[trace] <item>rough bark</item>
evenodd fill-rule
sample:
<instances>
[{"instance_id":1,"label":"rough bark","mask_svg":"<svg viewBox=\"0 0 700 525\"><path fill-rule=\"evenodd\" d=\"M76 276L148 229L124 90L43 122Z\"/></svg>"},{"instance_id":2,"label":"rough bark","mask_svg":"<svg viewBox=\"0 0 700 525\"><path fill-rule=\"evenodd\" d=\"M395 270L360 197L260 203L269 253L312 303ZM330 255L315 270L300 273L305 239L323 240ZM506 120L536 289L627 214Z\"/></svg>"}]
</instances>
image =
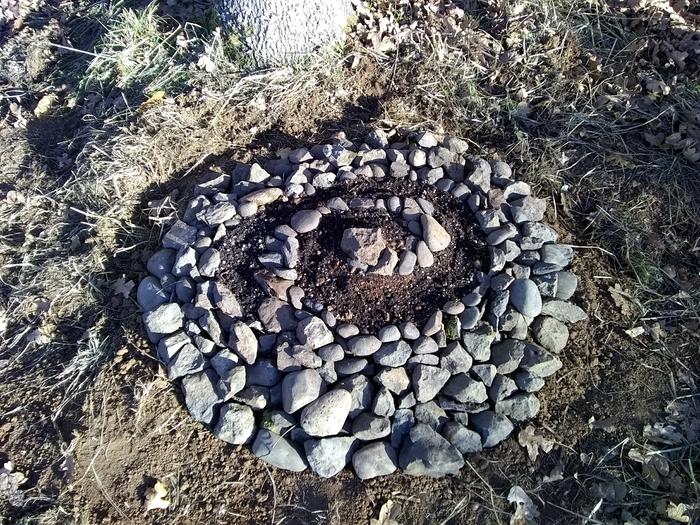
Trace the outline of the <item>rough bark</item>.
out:
<instances>
[{"instance_id":1,"label":"rough bark","mask_svg":"<svg viewBox=\"0 0 700 525\"><path fill-rule=\"evenodd\" d=\"M342 40L352 9L351 0L213 0L223 25L227 30L238 35L245 51L248 52L258 66L282 65L294 62Z\"/></svg>"}]
</instances>

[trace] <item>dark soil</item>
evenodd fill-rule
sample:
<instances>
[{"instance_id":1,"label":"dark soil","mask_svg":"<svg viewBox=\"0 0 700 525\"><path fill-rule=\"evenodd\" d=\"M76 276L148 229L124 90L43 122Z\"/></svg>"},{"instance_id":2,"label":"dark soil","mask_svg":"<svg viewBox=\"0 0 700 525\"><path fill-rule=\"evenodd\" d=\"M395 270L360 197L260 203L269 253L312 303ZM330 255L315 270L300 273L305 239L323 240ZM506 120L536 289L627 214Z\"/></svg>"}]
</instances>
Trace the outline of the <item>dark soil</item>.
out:
<instances>
[{"instance_id":1,"label":"dark soil","mask_svg":"<svg viewBox=\"0 0 700 525\"><path fill-rule=\"evenodd\" d=\"M341 196L347 201L355 197L387 198L391 196L427 198L435 207L435 217L451 235L452 241L447 249L435 254L434 265L423 270L416 265L413 274L387 276L369 275L352 269L347 262L347 255L339 248L343 232L348 227L381 227L388 245L400 253L410 234L392 215L375 210L351 210L343 214L325 215L316 231L300 235L300 262L296 269L299 276L296 282L306 293L306 298L324 305L341 321L352 322L364 330L375 330L388 322L411 321L421 324L447 301L458 298L475 286L474 272L488 267L488 257L483 235L476 225L470 210L463 204L433 188L402 180L356 181L326 190L293 205L284 203L272 206L263 213L250 219L231 231L221 245L223 270L220 277L240 298L242 305L252 316L265 296L253 279L254 272L262 267L256 259L264 250L264 239L278 225L288 223L290 215L299 209L312 208L330 197Z\"/></svg>"}]
</instances>

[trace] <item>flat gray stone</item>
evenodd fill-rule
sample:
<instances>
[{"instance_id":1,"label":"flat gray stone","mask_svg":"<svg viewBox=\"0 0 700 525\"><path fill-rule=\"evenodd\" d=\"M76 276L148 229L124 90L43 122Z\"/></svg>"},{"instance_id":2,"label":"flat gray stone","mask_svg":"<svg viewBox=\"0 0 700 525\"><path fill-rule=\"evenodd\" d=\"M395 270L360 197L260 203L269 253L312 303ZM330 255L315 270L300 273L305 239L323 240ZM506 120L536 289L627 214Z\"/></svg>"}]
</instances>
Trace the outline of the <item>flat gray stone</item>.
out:
<instances>
[{"instance_id":1,"label":"flat gray stone","mask_svg":"<svg viewBox=\"0 0 700 525\"><path fill-rule=\"evenodd\" d=\"M566 301L574 295L578 285L578 279L576 275L570 272L565 272L557 272L557 283L556 298L563 301Z\"/></svg>"},{"instance_id":2,"label":"flat gray stone","mask_svg":"<svg viewBox=\"0 0 700 525\"><path fill-rule=\"evenodd\" d=\"M236 321L231 328L229 343L229 347L235 351L247 364L251 364L255 363L258 351L258 341L251 329L244 322Z\"/></svg>"},{"instance_id":3,"label":"flat gray stone","mask_svg":"<svg viewBox=\"0 0 700 525\"><path fill-rule=\"evenodd\" d=\"M557 241L559 236L555 230L549 226L540 222L527 222L521 225L522 237L529 237L541 239L544 243L553 243Z\"/></svg>"},{"instance_id":4,"label":"flat gray stone","mask_svg":"<svg viewBox=\"0 0 700 525\"><path fill-rule=\"evenodd\" d=\"M518 367L524 355L524 351L526 346L525 342L513 339L506 339L506 340L491 347L491 356L490 363L496 366L499 374L509 374L515 371Z\"/></svg>"},{"instance_id":5,"label":"flat gray stone","mask_svg":"<svg viewBox=\"0 0 700 525\"><path fill-rule=\"evenodd\" d=\"M414 342L412 346L413 352L417 355L434 353L438 351L439 347L437 343L433 338L424 335L417 338Z\"/></svg>"},{"instance_id":6,"label":"flat gray stone","mask_svg":"<svg viewBox=\"0 0 700 525\"><path fill-rule=\"evenodd\" d=\"M382 366L393 367L399 367L405 365L412 352L411 346L406 342L402 340L392 342L384 343L377 352L373 354L373 358L376 363Z\"/></svg>"},{"instance_id":7,"label":"flat gray stone","mask_svg":"<svg viewBox=\"0 0 700 525\"><path fill-rule=\"evenodd\" d=\"M383 441L379 441L364 446L355 452L352 457L353 468L356 474L360 479L365 480L371 479L376 477L388 475L396 471L398 463L396 451L391 445Z\"/></svg>"},{"instance_id":8,"label":"flat gray stone","mask_svg":"<svg viewBox=\"0 0 700 525\"><path fill-rule=\"evenodd\" d=\"M384 343L388 343L398 341L401 337L401 333L398 327L394 325L388 325L379 329L378 334L378 338Z\"/></svg>"},{"instance_id":9,"label":"flat gray stone","mask_svg":"<svg viewBox=\"0 0 700 525\"><path fill-rule=\"evenodd\" d=\"M201 352L195 345L188 343L183 346L167 364L168 372L168 378L172 380L203 370L206 364L205 360Z\"/></svg>"},{"instance_id":10,"label":"flat gray stone","mask_svg":"<svg viewBox=\"0 0 700 525\"><path fill-rule=\"evenodd\" d=\"M391 417L394 413L396 409L394 399L390 391L386 387L382 387L376 395L372 404L372 412L378 416L385 417Z\"/></svg>"},{"instance_id":11,"label":"flat gray stone","mask_svg":"<svg viewBox=\"0 0 700 525\"><path fill-rule=\"evenodd\" d=\"M179 305L175 303L165 303L150 311L146 312L143 316L144 325L149 338L154 343L166 335L171 334L182 328L184 316L182 311Z\"/></svg>"},{"instance_id":12,"label":"flat gray stone","mask_svg":"<svg viewBox=\"0 0 700 525\"><path fill-rule=\"evenodd\" d=\"M401 449L399 457L399 464L406 474L417 476L428 476L437 478L452 474L457 474L464 465L464 461L459 451L447 440L427 425L418 422L410 431Z\"/></svg>"},{"instance_id":13,"label":"flat gray stone","mask_svg":"<svg viewBox=\"0 0 700 525\"><path fill-rule=\"evenodd\" d=\"M334 343L325 346L319 349L317 353L321 359L325 361L336 362L342 360L345 356L344 350L340 344Z\"/></svg>"},{"instance_id":14,"label":"flat gray stone","mask_svg":"<svg viewBox=\"0 0 700 525\"><path fill-rule=\"evenodd\" d=\"M341 388L346 390L351 394L352 400L349 416L352 420L364 411L369 410L374 397L375 389L374 385L370 383L365 375L357 374L343 379L337 382L337 388Z\"/></svg>"},{"instance_id":15,"label":"flat gray stone","mask_svg":"<svg viewBox=\"0 0 700 525\"><path fill-rule=\"evenodd\" d=\"M321 213L316 210L300 210L291 217L290 224L295 231L299 233L307 233L317 228L320 222L322 216Z\"/></svg>"},{"instance_id":16,"label":"flat gray stone","mask_svg":"<svg viewBox=\"0 0 700 525\"><path fill-rule=\"evenodd\" d=\"M379 261L380 255L387 246L381 228L348 228L344 230L341 242L341 248L345 254L363 264L370 266L376 265Z\"/></svg>"},{"instance_id":17,"label":"flat gray stone","mask_svg":"<svg viewBox=\"0 0 700 525\"><path fill-rule=\"evenodd\" d=\"M216 425L213 430L214 435L230 444L238 445L247 443L252 437L255 430L255 421L253 412L251 408L247 406L235 403L227 403L221 407L219 418Z\"/></svg>"},{"instance_id":18,"label":"flat gray stone","mask_svg":"<svg viewBox=\"0 0 700 525\"><path fill-rule=\"evenodd\" d=\"M464 373L460 373L451 377L447 382L442 390L443 393L453 398L462 403L472 403L477 404L485 402L488 398L486 387L482 382L473 379Z\"/></svg>"},{"instance_id":19,"label":"flat gray stone","mask_svg":"<svg viewBox=\"0 0 700 525\"><path fill-rule=\"evenodd\" d=\"M550 376L559 370L562 366L561 361L555 356L543 348L536 345L526 345L524 356L520 364L520 368L533 376L542 378Z\"/></svg>"},{"instance_id":20,"label":"flat gray stone","mask_svg":"<svg viewBox=\"0 0 700 525\"><path fill-rule=\"evenodd\" d=\"M376 337L371 335L360 335L350 338L347 342L347 352L352 355L358 357L363 357L371 355L378 351L382 344L380 340Z\"/></svg>"},{"instance_id":21,"label":"flat gray stone","mask_svg":"<svg viewBox=\"0 0 700 525\"><path fill-rule=\"evenodd\" d=\"M213 248L208 248L201 256L197 264L198 271L201 276L210 278L215 276L221 263L221 256L219 251Z\"/></svg>"},{"instance_id":22,"label":"flat gray stone","mask_svg":"<svg viewBox=\"0 0 700 525\"><path fill-rule=\"evenodd\" d=\"M558 353L564 349L569 339L569 331L566 324L552 317L540 316L535 321L533 325L533 331L535 339L542 347L552 352Z\"/></svg>"},{"instance_id":23,"label":"flat gray stone","mask_svg":"<svg viewBox=\"0 0 700 525\"><path fill-rule=\"evenodd\" d=\"M433 401L428 401L430 402L417 404L414 409L415 418L417 422L426 424L435 430L439 431L442 427L449 419L446 413L438 404Z\"/></svg>"},{"instance_id":24,"label":"flat gray stone","mask_svg":"<svg viewBox=\"0 0 700 525\"><path fill-rule=\"evenodd\" d=\"M529 196L511 202L511 214L516 224L520 224L526 222L534 222L541 221L544 217L546 209L546 200L536 198Z\"/></svg>"},{"instance_id":25,"label":"flat gray stone","mask_svg":"<svg viewBox=\"0 0 700 525\"><path fill-rule=\"evenodd\" d=\"M163 237L162 242L164 248L170 248L176 250L192 245L196 240L197 232L197 228L191 226L180 220L177 220L170 229Z\"/></svg>"},{"instance_id":26,"label":"flat gray stone","mask_svg":"<svg viewBox=\"0 0 700 525\"><path fill-rule=\"evenodd\" d=\"M356 417L353 421L352 428L352 434L357 438L364 441L371 441L383 438L389 435L391 431L391 420L387 417L381 417L368 412L363 412Z\"/></svg>"},{"instance_id":27,"label":"flat gray stone","mask_svg":"<svg viewBox=\"0 0 700 525\"><path fill-rule=\"evenodd\" d=\"M489 360L491 353L491 343L495 340L496 334L492 327L486 324L483 324L472 331L463 333L462 340L463 345L467 352L472 356L475 361L483 362Z\"/></svg>"},{"instance_id":28,"label":"flat gray stone","mask_svg":"<svg viewBox=\"0 0 700 525\"><path fill-rule=\"evenodd\" d=\"M212 305L217 308L223 313L234 318L242 316L242 311L239 303L235 295L219 281L211 281L208 290L208 297Z\"/></svg>"},{"instance_id":29,"label":"flat gray stone","mask_svg":"<svg viewBox=\"0 0 700 525\"><path fill-rule=\"evenodd\" d=\"M517 391L517 386L513 379L508 376L497 374L493 380L491 385L488 390L489 399L495 403L509 396Z\"/></svg>"},{"instance_id":30,"label":"flat gray stone","mask_svg":"<svg viewBox=\"0 0 700 525\"><path fill-rule=\"evenodd\" d=\"M581 321L588 319L588 315L580 307L568 302L557 300L548 301L543 304L541 313L544 315L550 316L563 322L572 324Z\"/></svg>"},{"instance_id":31,"label":"flat gray stone","mask_svg":"<svg viewBox=\"0 0 700 525\"><path fill-rule=\"evenodd\" d=\"M164 290L159 280L152 276L146 276L139 284L137 291L137 301L139 305L144 312L150 311L169 301L170 294Z\"/></svg>"},{"instance_id":32,"label":"flat gray stone","mask_svg":"<svg viewBox=\"0 0 700 525\"><path fill-rule=\"evenodd\" d=\"M309 439L304 442L304 447L308 463L312 471L323 478L329 478L339 473L351 460L352 455L359 442L353 436L345 436L343 437L329 437L321 439Z\"/></svg>"},{"instance_id":33,"label":"flat gray stone","mask_svg":"<svg viewBox=\"0 0 700 525\"><path fill-rule=\"evenodd\" d=\"M507 417L489 410L470 415L470 425L478 432L482 439L482 444L484 448L490 448L495 446L506 439L514 431L514 426Z\"/></svg>"},{"instance_id":34,"label":"flat gray stone","mask_svg":"<svg viewBox=\"0 0 700 525\"><path fill-rule=\"evenodd\" d=\"M383 368L375 377L375 381L386 388L391 392L397 395L402 395L406 393L410 387L410 380L406 371L402 366L401 368Z\"/></svg>"},{"instance_id":35,"label":"flat gray stone","mask_svg":"<svg viewBox=\"0 0 700 525\"><path fill-rule=\"evenodd\" d=\"M272 465L279 468L296 472L300 472L306 469L305 457L299 445L281 436L266 429L259 429L251 446L251 450L255 456Z\"/></svg>"},{"instance_id":36,"label":"flat gray stone","mask_svg":"<svg viewBox=\"0 0 700 525\"><path fill-rule=\"evenodd\" d=\"M285 302L275 298L269 298L264 300L258 310L258 317L265 328L268 332L277 333L292 330L296 327L297 320L294 314L294 310Z\"/></svg>"},{"instance_id":37,"label":"flat gray stone","mask_svg":"<svg viewBox=\"0 0 700 525\"><path fill-rule=\"evenodd\" d=\"M568 245L552 244L546 244L541 247L540 251L541 261L544 263L556 265L563 268L569 265L573 260L573 256L574 256L572 247Z\"/></svg>"},{"instance_id":38,"label":"flat gray stone","mask_svg":"<svg viewBox=\"0 0 700 525\"><path fill-rule=\"evenodd\" d=\"M297 338L302 344L307 346L314 350L333 343L334 339L333 333L323 321L322 319L314 316L310 316L298 322L296 329L296 334Z\"/></svg>"},{"instance_id":39,"label":"flat gray stone","mask_svg":"<svg viewBox=\"0 0 700 525\"><path fill-rule=\"evenodd\" d=\"M473 360L471 355L457 342L451 342L441 354L440 361L440 367L446 370L453 375L461 373L468 373L472 366Z\"/></svg>"},{"instance_id":40,"label":"flat gray stone","mask_svg":"<svg viewBox=\"0 0 700 525\"><path fill-rule=\"evenodd\" d=\"M418 266L421 268L426 268L431 267L434 263L434 256L428 247L429 246L422 240L417 243L415 250Z\"/></svg>"},{"instance_id":41,"label":"flat gray stone","mask_svg":"<svg viewBox=\"0 0 700 525\"><path fill-rule=\"evenodd\" d=\"M348 357L336 362L335 365L335 369L338 374L345 376L350 375L361 372L366 369L369 364L368 360L364 358L354 358Z\"/></svg>"},{"instance_id":42,"label":"flat gray stone","mask_svg":"<svg viewBox=\"0 0 700 525\"><path fill-rule=\"evenodd\" d=\"M451 241L451 237L444 227L435 219L431 215L423 214L420 219L423 235L423 239L432 253L437 253L447 248Z\"/></svg>"},{"instance_id":43,"label":"flat gray stone","mask_svg":"<svg viewBox=\"0 0 700 525\"><path fill-rule=\"evenodd\" d=\"M417 257L415 253L408 250L404 250L399 257L398 268L398 273L403 276L410 275L413 271L415 267L417 261Z\"/></svg>"},{"instance_id":44,"label":"flat gray stone","mask_svg":"<svg viewBox=\"0 0 700 525\"><path fill-rule=\"evenodd\" d=\"M348 391L341 389L338 389L329 391L307 405L303 410L300 417L300 424L304 431L310 436L322 437L336 435L341 431L345 422L348 417L352 403L352 397Z\"/></svg>"},{"instance_id":45,"label":"flat gray stone","mask_svg":"<svg viewBox=\"0 0 700 525\"><path fill-rule=\"evenodd\" d=\"M516 384L519 389L529 393L536 392L540 390L544 387L545 383L544 379L533 375L522 370L517 372L513 376L514 381L515 379Z\"/></svg>"},{"instance_id":46,"label":"flat gray stone","mask_svg":"<svg viewBox=\"0 0 700 525\"><path fill-rule=\"evenodd\" d=\"M496 402L494 408L495 412L508 417L514 421L521 423L532 419L538 414L540 407L540 403L535 395L530 393L526 394L517 394L511 397Z\"/></svg>"}]
</instances>

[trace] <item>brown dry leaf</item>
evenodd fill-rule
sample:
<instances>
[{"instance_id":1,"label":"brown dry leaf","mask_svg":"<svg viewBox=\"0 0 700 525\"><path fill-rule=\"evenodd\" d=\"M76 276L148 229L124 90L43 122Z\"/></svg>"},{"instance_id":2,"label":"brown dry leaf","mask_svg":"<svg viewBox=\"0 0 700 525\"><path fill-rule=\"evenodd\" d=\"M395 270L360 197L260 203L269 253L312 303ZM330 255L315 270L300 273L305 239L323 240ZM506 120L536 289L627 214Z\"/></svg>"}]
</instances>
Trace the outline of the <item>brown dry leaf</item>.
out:
<instances>
[{"instance_id":1,"label":"brown dry leaf","mask_svg":"<svg viewBox=\"0 0 700 525\"><path fill-rule=\"evenodd\" d=\"M37 104L34 110L34 115L39 118L47 114L58 99L58 97L54 94L50 94L42 97Z\"/></svg>"},{"instance_id":2,"label":"brown dry leaf","mask_svg":"<svg viewBox=\"0 0 700 525\"><path fill-rule=\"evenodd\" d=\"M540 450L546 453L550 452L554 446L554 442L541 435L536 434L534 426L530 425L518 433L518 440L519 444L527 449L529 458L534 462L537 458Z\"/></svg>"},{"instance_id":3,"label":"brown dry leaf","mask_svg":"<svg viewBox=\"0 0 700 525\"><path fill-rule=\"evenodd\" d=\"M616 306L619 308L621 313L625 316L631 316L633 313L633 303L628 299L628 295L619 283L614 285L614 287L609 287L608 290Z\"/></svg>"},{"instance_id":4,"label":"brown dry leaf","mask_svg":"<svg viewBox=\"0 0 700 525\"><path fill-rule=\"evenodd\" d=\"M391 500L387 500L380 510L379 517L370 519L370 525L400 525L396 520L401 510L401 506Z\"/></svg>"},{"instance_id":5,"label":"brown dry leaf","mask_svg":"<svg viewBox=\"0 0 700 525\"><path fill-rule=\"evenodd\" d=\"M168 495L168 490L165 484L158 480L153 487L146 490L144 505L146 512L155 509L166 509L170 506L170 501L164 498Z\"/></svg>"}]
</instances>

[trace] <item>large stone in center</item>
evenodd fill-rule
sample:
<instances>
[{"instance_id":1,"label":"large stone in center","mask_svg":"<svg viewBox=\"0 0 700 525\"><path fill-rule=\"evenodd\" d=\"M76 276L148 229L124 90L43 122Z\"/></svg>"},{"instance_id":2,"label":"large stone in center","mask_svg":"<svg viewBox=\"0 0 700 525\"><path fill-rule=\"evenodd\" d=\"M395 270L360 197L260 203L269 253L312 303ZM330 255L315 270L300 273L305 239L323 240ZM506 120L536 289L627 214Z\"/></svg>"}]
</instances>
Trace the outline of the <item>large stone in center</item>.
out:
<instances>
[{"instance_id":1,"label":"large stone in center","mask_svg":"<svg viewBox=\"0 0 700 525\"><path fill-rule=\"evenodd\" d=\"M348 228L344 230L341 242L341 249L352 259L356 261L369 266L373 266L377 264L381 253L386 246L386 243L381 228Z\"/></svg>"}]
</instances>

